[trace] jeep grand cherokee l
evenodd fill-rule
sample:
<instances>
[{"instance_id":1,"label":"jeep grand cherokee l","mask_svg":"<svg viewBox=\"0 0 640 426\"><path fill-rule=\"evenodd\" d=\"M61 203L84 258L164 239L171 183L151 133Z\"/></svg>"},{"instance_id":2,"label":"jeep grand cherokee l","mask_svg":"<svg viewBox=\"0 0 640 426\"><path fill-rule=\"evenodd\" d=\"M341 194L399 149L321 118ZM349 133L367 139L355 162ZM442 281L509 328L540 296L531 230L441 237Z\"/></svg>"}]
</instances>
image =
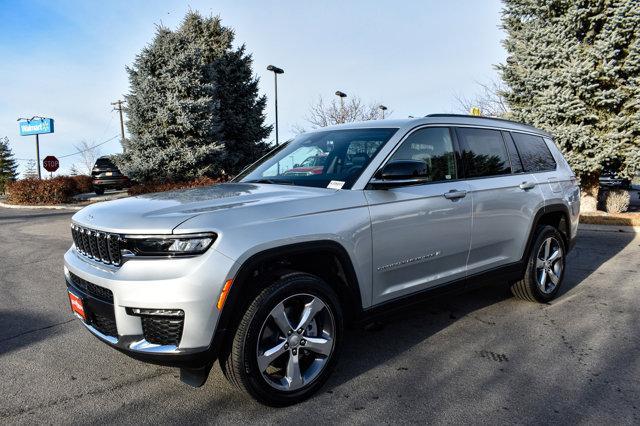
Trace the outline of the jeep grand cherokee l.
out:
<instances>
[{"instance_id":1,"label":"jeep grand cherokee l","mask_svg":"<svg viewBox=\"0 0 640 426\"><path fill-rule=\"evenodd\" d=\"M433 115L419 119L374 121L331 127L303 134L278 147L228 183L201 188L137 196L88 206L73 216L71 227L74 243L65 255L65 276L72 309L92 335L116 349L141 360L179 367L182 380L196 387L204 383L215 359L229 380L261 402L276 406L296 403L318 391L335 366L343 343L345 325L422 296L433 296L444 289L462 288L489 280L511 281L514 296L534 302L547 303L558 294L566 269L566 256L576 238L579 210L579 189L574 175L548 133L511 121L454 115ZM285 171L312 155L326 156L321 174L289 175Z\"/></svg>"}]
</instances>

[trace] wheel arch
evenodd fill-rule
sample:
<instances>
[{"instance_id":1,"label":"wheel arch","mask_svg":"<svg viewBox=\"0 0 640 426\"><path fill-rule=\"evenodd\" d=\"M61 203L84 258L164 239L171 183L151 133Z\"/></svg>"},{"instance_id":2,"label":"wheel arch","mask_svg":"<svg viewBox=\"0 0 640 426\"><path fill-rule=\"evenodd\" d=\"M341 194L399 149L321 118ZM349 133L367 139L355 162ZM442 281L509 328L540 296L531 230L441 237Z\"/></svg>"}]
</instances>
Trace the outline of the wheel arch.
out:
<instances>
[{"instance_id":1,"label":"wheel arch","mask_svg":"<svg viewBox=\"0 0 640 426\"><path fill-rule=\"evenodd\" d=\"M558 229L563 238L566 250L569 251L570 247L570 217L569 208L565 205L560 203L543 206L539 209L534 216L525 248L525 251L521 260L523 265L525 264L530 254L532 241L535 236L536 229L541 225L549 225Z\"/></svg>"},{"instance_id":2,"label":"wheel arch","mask_svg":"<svg viewBox=\"0 0 640 426\"><path fill-rule=\"evenodd\" d=\"M327 282L336 292L341 303L347 321L357 318L363 310L363 304L357 275L350 257L346 249L339 243L329 240L321 240L290 244L267 249L254 254L242 263L235 276L217 325L216 335L220 333L225 333L237 322L246 306L257 292L279 276L292 271L307 272L318 276Z\"/></svg>"}]
</instances>

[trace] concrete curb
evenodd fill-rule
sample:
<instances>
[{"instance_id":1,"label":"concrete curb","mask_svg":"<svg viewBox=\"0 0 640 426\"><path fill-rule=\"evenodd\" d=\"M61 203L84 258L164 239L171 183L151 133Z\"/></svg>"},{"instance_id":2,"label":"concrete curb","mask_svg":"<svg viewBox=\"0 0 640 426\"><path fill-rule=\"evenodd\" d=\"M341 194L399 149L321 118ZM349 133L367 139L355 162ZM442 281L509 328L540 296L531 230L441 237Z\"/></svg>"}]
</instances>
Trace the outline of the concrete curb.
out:
<instances>
[{"instance_id":1,"label":"concrete curb","mask_svg":"<svg viewBox=\"0 0 640 426\"><path fill-rule=\"evenodd\" d=\"M620 232L627 233L640 234L640 226L614 225L607 225L587 224L579 223L579 230L591 231L614 232Z\"/></svg>"},{"instance_id":2,"label":"concrete curb","mask_svg":"<svg viewBox=\"0 0 640 426\"><path fill-rule=\"evenodd\" d=\"M119 190L121 191L110 192L99 196L92 193L86 193L80 194L73 196L74 200L82 202L89 202L91 203L96 202L109 201L129 197L127 190Z\"/></svg>"},{"instance_id":3,"label":"concrete curb","mask_svg":"<svg viewBox=\"0 0 640 426\"><path fill-rule=\"evenodd\" d=\"M78 211L86 206L64 205L17 205L7 204L0 201L0 207L14 209L44 210L52 210L50 209L59 210L67 210Z\"/></svg>"}]
</instances>

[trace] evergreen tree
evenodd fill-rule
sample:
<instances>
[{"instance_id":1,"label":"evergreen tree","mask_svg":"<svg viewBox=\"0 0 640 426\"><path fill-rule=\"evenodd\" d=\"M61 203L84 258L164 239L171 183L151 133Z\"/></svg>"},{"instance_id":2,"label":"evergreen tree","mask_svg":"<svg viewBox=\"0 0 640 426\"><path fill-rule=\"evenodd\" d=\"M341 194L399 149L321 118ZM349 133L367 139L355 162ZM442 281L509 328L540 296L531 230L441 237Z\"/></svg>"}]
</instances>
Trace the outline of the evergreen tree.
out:
<instances>
[{"instance_id":1,"label":"evergreen tree","mask_svg":"<svg viewBox=\"0 0 640 426\"><path fill-rule=\"evenodd\" d=\"M585 210L595 209L598 187L598 178L604 161L616 158L622 162L621 174L630 178L640 170L640 2L619 0L505 0L502 19L507 35L504 45L508 54L506 62L498 67L508 88L504 93L514 118L544 129L555 135L555 140L575 172L580 176L583 193L583 206Z\"/></svg>"},{"instance_id":2,"label":"evergreen tree","mask_svg":"<svg viewBox=\"0 0 640 426\"><path fill-rule=\"evenodd\" d=\"M9 146L9 140L6 136L0 139L0 193L4 193L7 182L15 181L17 177L17 164L14 158L11 150Z\"/></svg>"},{"instance_id":3,"label":"evergreen tree","mask_svg":"<svg viewBox=\"0 0 640 426\"><path fill-rule=\"evenodd\" d=\"M252 76L250 55L246 55L244 47L232 49L234 35L232 29L222 26L219 17L204 18L196 12L189 12L179 28L174 31L159 26L155 39L137 57L132 67L127 67L131 88L127 100L128 129L131 137L124 142L124 153L116 159L123 171L136 180L186 180L205 175L212 176L235 172L264 153L267 147L262 141L272 129L264 124L265 97L258 97L257 79Z\"/></svg>"}]
</instances>

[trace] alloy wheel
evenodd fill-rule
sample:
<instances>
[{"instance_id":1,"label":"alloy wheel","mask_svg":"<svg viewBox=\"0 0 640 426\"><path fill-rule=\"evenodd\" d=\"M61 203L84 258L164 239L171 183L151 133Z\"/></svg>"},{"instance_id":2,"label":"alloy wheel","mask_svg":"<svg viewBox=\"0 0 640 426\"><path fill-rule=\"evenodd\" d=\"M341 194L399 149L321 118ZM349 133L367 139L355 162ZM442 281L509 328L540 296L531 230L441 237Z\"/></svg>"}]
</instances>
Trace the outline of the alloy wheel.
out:
<instances>
[{"instance_id":1,"label":"alloy wheel","mask_svg":"<svg viewBox=\"0 0 640 426\"><path fill-rule=\"evenodd\" d=\"M257 343L257 364L263 377L271 387L283 391L295 391L313 382L323 370L332 354L335 336L335 321L329 308L319 297L308 294L296 294L285 299L273 308L263 323Z\"/></svg>"},{"instance_id":2,"label":"alloy wheel","mask_svg":"<svg viewBox=\"0 0 640 426\"><path fill-rule=\"evenodd\" d=\"M543 242L538 251L536 259L536 279L538 287L544 294L549 294L553 292L559 283L562 276L564 264L562 260L563 256L562 246L556 238L552 237L548 237Z\"/></svg>"}]
</instances>

